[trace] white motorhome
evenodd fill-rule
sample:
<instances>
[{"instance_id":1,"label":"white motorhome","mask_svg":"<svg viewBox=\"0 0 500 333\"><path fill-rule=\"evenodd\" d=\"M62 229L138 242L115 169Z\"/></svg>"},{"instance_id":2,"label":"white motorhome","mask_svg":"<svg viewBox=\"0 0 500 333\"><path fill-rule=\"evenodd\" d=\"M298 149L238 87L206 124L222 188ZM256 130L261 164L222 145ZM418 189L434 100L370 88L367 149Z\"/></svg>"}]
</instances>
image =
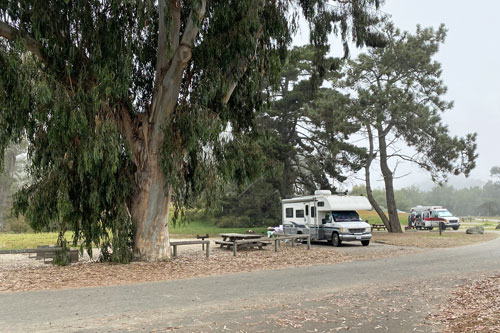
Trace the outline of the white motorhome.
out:
<instances>
[{"instance_id":1,"label":"white motorhome","mask_svg":"<svg viewBox=\"0 0 500 333\"><path fill-rule=\"evenodd\" d=\"M435 227L439 227L440 223L444 223L442 225L444 229L449 228L453 228L454 230L458 230L460 226L459 218L453 216L447 209L442 206L417 206L412 208L411 209L409 219L410 226L414 227L417 229L426 229L431 230Z\"/></svg>"},{"instance_id":2,"label":"white motorhome","mask_svg":"<svg viewBox=\"0 0 500 333\"><path fill-rule=\"evenodd\" d=\"M282 200L282 218L283 230L285 234L310 234L311 240L326 240L332 243L333 246L339 246L344 241L360 241L363 246L368 246L371 238L371 227L358 216L357 210L371 210L372 206L364 196L333 195L327 190L317 190L314 195L297 197L289 199Z\"/></svg>"}]
</instances>

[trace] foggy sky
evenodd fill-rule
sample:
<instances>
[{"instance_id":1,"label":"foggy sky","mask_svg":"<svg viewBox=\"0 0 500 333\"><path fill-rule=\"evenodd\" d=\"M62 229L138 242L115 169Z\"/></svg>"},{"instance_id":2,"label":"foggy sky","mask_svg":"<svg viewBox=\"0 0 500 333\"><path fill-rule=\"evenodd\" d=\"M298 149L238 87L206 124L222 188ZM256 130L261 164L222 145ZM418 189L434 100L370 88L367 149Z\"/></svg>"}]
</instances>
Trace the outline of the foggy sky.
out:
<instances>
[{"instance_id":1,"label":"foggy sky","mask_svg":"<svg viewBox=\"0 0 500 333\"><path fill-rule=\"evenodd\" d=\"M437 28L443 22L448 30L446 41L434 58L441 63L443 71L442 79L449 90L444 99L454 101L454 108L442 114L443 122L448 125L452 135L463 136L469 133L477 132L478 154L477 165L468 178L486 181L490 179L490 168L500 164L500 21L497 17L500 13L500 1L488 0L467 1L463 0L386 0L381 12L391 15L392 20L399 29L414 33L417 25ZM410 173L409 175L395 180L393 185L397 188L431 182L429 174L407 163L399 166L396 176ZM308 42L308 29L304 27L294 40L294 45L302 45ZM373 187L384 187L381 178L374 175L372 182ZM334 55L341 56L343 50L336 44L333 48ZM360 52L352 49L351 54L353 58ZM351 181L351 183L360 183L360 179ZM334 38L330 42L335 43ZM349 186L353 184L343 184Z\"/></svg>"},{"instance_id":2,"label":"foggy sky","mask_svg":"<svg viewBox=\"0 0 500 333\"><path fill-rule=\"evenodd\" d=\"M500 2L493 0L479 0L475 1L457 0L387 0L381 10L391 15L395 24L403 30L415 31L415 25L438 27L440 23L444 23L448 30L447 39L435 58L442 64L443 72L442 79L448 88L447 99L454 101L454 108L443 114L443 119L452 134L461 136L471 132L478 132L478 151L479 155L476 168L472 172L470 178L477 178L485 181L489 179L491 166L500 165L500 21L498 17L500 10ZM411 184L413 178L420 178L414 175L400 181Z\"/></svg>"}]
</instances>

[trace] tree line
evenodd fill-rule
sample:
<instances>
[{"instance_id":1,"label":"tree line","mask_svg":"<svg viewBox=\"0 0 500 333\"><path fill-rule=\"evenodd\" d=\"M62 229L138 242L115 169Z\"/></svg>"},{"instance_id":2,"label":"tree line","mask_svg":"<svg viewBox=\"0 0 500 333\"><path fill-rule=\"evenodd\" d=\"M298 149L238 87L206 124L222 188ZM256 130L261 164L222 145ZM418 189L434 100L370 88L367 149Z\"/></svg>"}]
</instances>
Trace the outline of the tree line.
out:
<instances>
[{"instance_id":1,"label":"tree line","mask_svg":"<svg viewBox=\"0 0 500 333\"><path fill-rule=\"evenodd\" d=\"M457 189L450 185L437 186L428 191L423 191L414 186L401 189L394 191L397 206L400 211L409 212L411 208L420 205L424 206L433 205L444 206L456 216L500 216L500 187L491 180L481 187L479 186ZM373 195L381 207L385 207L385 191L382 189L374 189ZM366 187L358 185L353 187L351 194L366 195Z\"/></svg>"}]
</instances>

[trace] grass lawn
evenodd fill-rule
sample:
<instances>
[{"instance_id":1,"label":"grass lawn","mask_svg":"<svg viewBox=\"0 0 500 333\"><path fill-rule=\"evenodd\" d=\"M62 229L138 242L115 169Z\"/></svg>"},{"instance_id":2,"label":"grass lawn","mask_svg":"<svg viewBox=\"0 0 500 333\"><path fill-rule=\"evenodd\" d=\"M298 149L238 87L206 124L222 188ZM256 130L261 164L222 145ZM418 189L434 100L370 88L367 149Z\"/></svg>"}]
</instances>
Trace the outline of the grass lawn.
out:
<instances>
[{"instance_id":1,"label":"grass lawn","mask_svg":"<svg viewBox=\"0 0 500 333\"><path fill-rule=\"evenodd\" d=\"M214 222L210 221L202 222L204 221L192 221L175 225L175 226L170 225L169 232L172 238L183 238L196 237L196 235L203 235L208 233L211 238L218 236L221 233L244 233L250 229L257 233L265 233L267 227L245 228L220 228L215 226Z\"/></svg>"},{"instance_id":2,"label":"grass lawn","mask_svg":"<svg viewBox=\"0 0 500 333\"><path fill-rule=\"evenodd\" d=\"M0 250L35 248L39 245L55 245L57 241L58 233L54 232L48 233L25 233L21 234L7 233L0 233ZM176 226L170 225L169 231L172 238L193 238L197 235L204 235L208 233L211 238L216 237L221 233L243 233L249 230L250 228L222 228L216 227L214 223L209 221L205 222L197 221L193 221L193 222L177 224ZM266 229L265 227L259 227L257 228L251 228L251 229L257 233L265 233ZM68 241L72 240L73 232L67 232L65 236Z\"/></svg>"},{"instance_id":3,"label":"grass lawn","mask_svg":"<svg viewBox=\"0 0 500 333\"><path fill-rule=\"evenodd\" d=\"M18 249L35 248L39 245L55 245L57 241L58 233L54 232L49 232L45 233L25 233L21 234L5 233L0 233L0 249L3 250ZM72 240L73 232L67 232L64 237L68 240Z\"/></svg>"},{"instance_id":4,"label":"grass lawn","mask_svg":"<svg viewBox=\"0 0 500 333\"><path fill-rule=\"evenodd\" d=\"M374 241L392 245L418 247L423 248L444 248L460 246L491 240L500 236L498 233L488 233L476 235L469 235L464 232L449 232L445 231L440 237L439 231L433 230L435 231L410 231L402 233L374 232L372 240Z\"/></svg>"},{"instance_id":5,"label":"grass lawn","mask_svg":"<svg viewBox=\"0 0 500 333\"><path fill-rule=\"evenodd\" d=\"M376 212L377 211L371 210L373 211L360 211L358 212L360 216L364 221L368 220L368 223L373 224L382 224L382 220L381 219ZM403 225L407 225L408 223L408 213L400 213L399 216L400 224Z\"/></svg>"}]
</instances>

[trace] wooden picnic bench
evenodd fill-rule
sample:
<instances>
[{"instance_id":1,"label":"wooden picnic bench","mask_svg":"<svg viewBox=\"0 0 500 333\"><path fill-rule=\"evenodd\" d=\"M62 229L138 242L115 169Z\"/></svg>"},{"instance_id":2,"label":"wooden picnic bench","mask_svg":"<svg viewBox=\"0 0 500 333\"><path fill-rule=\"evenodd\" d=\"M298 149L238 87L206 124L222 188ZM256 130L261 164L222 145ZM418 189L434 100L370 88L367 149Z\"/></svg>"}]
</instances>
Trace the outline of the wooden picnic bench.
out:
<instances>
[{"instance_id":1,"label":"wooden picnic bench","mask_svg":"<svg viewBox=\"0 0 500 333\"><path fill-rule=\"evenodd\" d=\"M204 234L206 235L196 235L196 239L206 240L205 239L205 238L209 238L208 234ZM205 243L201 244L201 249L204 250L205 250Z\"/></svg>"},{"instance_id":2,"label":"wooden picnic bench","mask_svg":"<svg viewBox=\"0 0 500 333\"><path fill-rule=\"evenodd\" d=\"M50 263L51 261L47 262L46 259L55 259L57 252L61 252L63 250L62 247L54 247L46 245L42 246L38 246L37 248L33 249L6 250L0 250L0 254L36 254L36 260L44 259L44 263ZM79 254L79 249L68 249L70 261L71 263L78 262Z\"/></svg>"},{"instance_id":3,"label":"wooden picnic bench","mask_svg":"<svg viewBox=\"0 0 500 333\"><path fill-rule=\"evenodd\" d=\"M256 247L260 250L265 246L271 243L272 241L268 239L263 237L263 235L255 234L247 234L230 233L226 234L220 234L223 240L215 240L215 244L219 244L222 249L226 245L228 249L233 246L233 253L236 257L238 247L243 248L247 248Z\"/></svg>"},{"instance_id":4,"label":"wooden picnic bench","mask_svg":"<svg viewBox=\"0 0 500 333\"><path fill-rule=\"evenodd\" d=\"M201 244L202 246L202 250L204 250L206 244L206 257L209 258L210 252L210 242L211 241L202 239L203 240L195 240L175 241L171 241L169 245L173 247L173 257L177 257L177 247L179 246L186 245Z\"/></svg>"},{"instance_id":5,"label":"wooden picnic bench","mask_svg":"<svg viewBox=\"0 0 500 333\"><path fill-rule=\"evenodd\" d=\"M295 244L295 240L306 240L307 244L307 248L310 249L311 247L310 239L310 235L308 234L298 234L296 235L279 235L275 236L270 240L274 241L275 246L275 252L277 252L279 247L282 240L292 240L292 248Z\"/></svg>"},{"instance_id":6,"label":"wooden picnic bench","mask_svg":"<svg viewBox=\"0 0 500 333\"><path fill-rule=\"evenodd\" d=\"M386 226L383 224L371 224L371 229L373 232L374 228L376 230L387 230Z\"/></svg>"}]
</instances>

